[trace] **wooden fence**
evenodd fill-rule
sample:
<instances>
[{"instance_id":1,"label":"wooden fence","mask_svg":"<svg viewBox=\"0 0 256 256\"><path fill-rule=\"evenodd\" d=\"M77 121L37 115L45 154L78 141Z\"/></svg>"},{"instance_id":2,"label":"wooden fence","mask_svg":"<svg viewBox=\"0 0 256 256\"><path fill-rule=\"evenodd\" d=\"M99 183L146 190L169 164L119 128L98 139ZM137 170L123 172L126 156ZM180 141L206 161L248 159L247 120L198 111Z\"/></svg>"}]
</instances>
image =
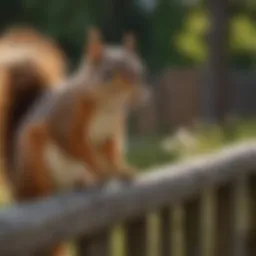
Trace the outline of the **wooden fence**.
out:
<instances>
[{"instance_id":1,"label":"wooden fence","mask_svg":"<svg viewBox=\"0 0 256 256\"><path fill-rule=\"evenodd\" d=\"M226 149L217 154L170 166L165 166L141 176L132 185L118 184L107 185L103 188L90 191L64 194L38 202L22 205L13 206L0 211L0 256L47 255L45 250L55 243L61 240L78 239L78 255L95 256L107 256L111 255L110 239L113 227L117 224L122 223L125 239L124 247L125 255L130 256L141 256L152 255L148 248L150 244L148 237L149 214L155 212L158 220L157 232L158 246L157 256L164 256L177 255L177 248L182 247L179 255L190 256L210 255L223 256L256 256L256 143L249 143ZM173 238L175 227L173 216L177 208L180 204L183 213L182 236L182 246ZM207 209L211 216L207 220L206 215Z\"/></svg>"}]
</instances>

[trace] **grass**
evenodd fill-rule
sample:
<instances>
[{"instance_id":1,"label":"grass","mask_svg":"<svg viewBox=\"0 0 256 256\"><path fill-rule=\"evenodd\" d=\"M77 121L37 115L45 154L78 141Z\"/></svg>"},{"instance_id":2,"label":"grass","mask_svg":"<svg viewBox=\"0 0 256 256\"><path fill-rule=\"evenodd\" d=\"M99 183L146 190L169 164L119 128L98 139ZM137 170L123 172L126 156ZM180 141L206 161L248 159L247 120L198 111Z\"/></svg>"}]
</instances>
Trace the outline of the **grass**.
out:
<instances>
[{"instance_id":1,"label":"grass","mask_svg":"<svg viewBox=\"0 0 256 256\"><path fill-rule=\"evenodd\" d=\"M152 168L152 167L171 162L177 159L177 154L174 152L168 152L163 149L161 145L161 138L156 136L149 137L149 136L139 140L134 138L131 140L129 144L127 158L129 163L133 165L137 166L138 169L145 170L148 168Z\"/></svg>"},{"instance_id":2,"label":"grass","mask_svg":"<svg viewBox=\"0 0 256 256\"><path fill-rule=\"evenodd\" d=\"M195 136L197 141L197 145L193 151L188 152L187 156L189 157L195 155L213 152L218 150L223 147L228 145L230 146L237 143L244 141L252 140L256 138L256 120L248 120L244 121L237 121L232 128L233 135L228 138L225 137L221 128L215 125L210 126L206 126L196 132L194 136Z\"/></svg>"},{"instance_id":3,"label":"grass","mask_svg":"<svg viewBox=\"0 0 256 256\"><path fill-rule=\"evenodd\" d=\"M192 132L187 131L187 134L179 135L175 137L174 134L164 136L146 137L137 141L133 139L129 148L128 157L129 161L134 164L143 169L151 168L158 165L168 163L179 161L185 158L189 158L196 155L200 155L217 151L221 148L228 145L230 146L237 143L244 141L252 140L256 138L256 120L248 120L244 121L237 121L232 128L232 136L226 137L220 127L216 125L205 125ZM194 145L187 145L192 143ZM186 142L190 141L190 143Z\"/></svg>"}]
</instances>

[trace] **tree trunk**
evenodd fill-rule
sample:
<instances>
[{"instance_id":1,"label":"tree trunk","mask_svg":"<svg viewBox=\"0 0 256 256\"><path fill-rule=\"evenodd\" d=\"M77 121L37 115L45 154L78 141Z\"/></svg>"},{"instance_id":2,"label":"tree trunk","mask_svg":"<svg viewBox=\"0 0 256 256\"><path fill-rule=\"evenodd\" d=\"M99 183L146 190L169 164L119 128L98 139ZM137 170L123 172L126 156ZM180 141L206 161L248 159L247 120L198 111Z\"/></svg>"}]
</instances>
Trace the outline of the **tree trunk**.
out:
<instances>
[{"instance_id":1,"label":"tree trunk","mask_svg":"<svg viewBox=\"0 0 256 256\"><path fill-rule=\"evenodd\" d=\"M228 41L229 33L229 25L228 0L207 0L207 5L209 13L210 27L208 41L208 51L209 55L208 62L208 76L207 78L209 86L213 87L215 100L214 101L214 117L220 125L226 127L227 116L230 109L230 104L231 92L230 88L231 82L229 76L229 58L228 49L229 45Z\"/></svg>"}]
</instances>

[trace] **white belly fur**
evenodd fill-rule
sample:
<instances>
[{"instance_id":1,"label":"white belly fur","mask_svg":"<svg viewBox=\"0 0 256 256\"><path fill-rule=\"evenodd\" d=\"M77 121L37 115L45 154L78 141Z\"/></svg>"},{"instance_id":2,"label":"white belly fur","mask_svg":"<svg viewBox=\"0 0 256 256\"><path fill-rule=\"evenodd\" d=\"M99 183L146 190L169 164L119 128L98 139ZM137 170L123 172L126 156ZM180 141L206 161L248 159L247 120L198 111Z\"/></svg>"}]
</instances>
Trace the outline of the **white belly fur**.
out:
<instances>
[{"instance_id":1,"label":"white belly fur","mask_svg":"<svg viewBox=\"0 0 256 256\"><path fill-rule=\"evenodd\" d=\"M49 166L48 167L51 172L50 172L55 183L59 190L65 189L73 187L74 183L79 177L83 177L86 170L86 166L84 164L73 159L60 149L56 144L52 143L48 143L46 147L45 152L46 162L47 162Z\"/></svg>"},{"instance_id":2,"label":"white belly fur","mask_svg":"<svg viewBox=\"0 0 256 256\"><path fill-rule=\"evenodd\" d=\"M118 126L125 114L124 111L124 107L123 109L121 105L117 106L109 106L103 107L103 106L99 108L94 117L89 128L89 138L92 143L97 144L102 142L106 139L114 135Z\"/></svg>"}]
</instances>

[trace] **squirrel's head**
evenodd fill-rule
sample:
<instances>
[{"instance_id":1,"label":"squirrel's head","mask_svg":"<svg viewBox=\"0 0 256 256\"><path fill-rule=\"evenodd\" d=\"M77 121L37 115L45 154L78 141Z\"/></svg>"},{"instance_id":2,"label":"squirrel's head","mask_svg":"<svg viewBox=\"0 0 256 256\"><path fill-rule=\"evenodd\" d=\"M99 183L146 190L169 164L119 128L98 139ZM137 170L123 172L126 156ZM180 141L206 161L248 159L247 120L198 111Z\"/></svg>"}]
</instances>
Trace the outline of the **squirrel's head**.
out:
<instances>
[{"instance_id":1,"label":"squirrel's head","mask_svg":"<svg viewBox=\"0 0 256 256\"><path fill-rule=\"evenodd\" d=\"M123 43L119 45L107 45L104 43L98 30L93 30L89 33L87 48L87 59L95 68L99 81L99 85L114 92L128 95L130 101L133 105L139 103L143 102L149 97L149 90L145 83L146 68L137 50L135 37L130 33L124 34Z\"/></svg>"}]
</instances>

